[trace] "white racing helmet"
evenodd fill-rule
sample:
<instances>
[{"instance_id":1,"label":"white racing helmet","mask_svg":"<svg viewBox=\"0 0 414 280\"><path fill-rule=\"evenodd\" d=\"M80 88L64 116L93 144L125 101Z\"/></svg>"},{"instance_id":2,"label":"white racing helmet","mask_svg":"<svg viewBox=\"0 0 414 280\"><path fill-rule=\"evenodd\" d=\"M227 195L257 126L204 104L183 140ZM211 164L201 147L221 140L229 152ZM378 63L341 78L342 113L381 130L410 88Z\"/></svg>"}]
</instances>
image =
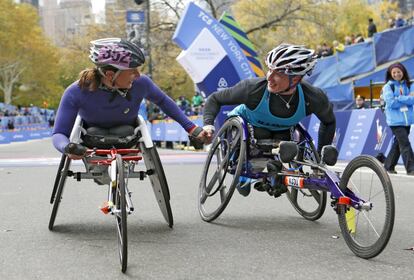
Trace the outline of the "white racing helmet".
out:
<instances>
[{"instance_id":1,"label":"white racing helmet","mask_svg":"<svg viewBox=\"0 0 414 280\"><path fill-rule=\"evenodd\" d=\"M282 72L288 75L296 76L294 75L303 76L306 74L310 74L310 72L314 67L316 63L315 50L305 48L305 46L288 44L284 43L275 48L268 53L265 62L267 66L270 70L274 70Z\"/></svg>"}]
</instances>

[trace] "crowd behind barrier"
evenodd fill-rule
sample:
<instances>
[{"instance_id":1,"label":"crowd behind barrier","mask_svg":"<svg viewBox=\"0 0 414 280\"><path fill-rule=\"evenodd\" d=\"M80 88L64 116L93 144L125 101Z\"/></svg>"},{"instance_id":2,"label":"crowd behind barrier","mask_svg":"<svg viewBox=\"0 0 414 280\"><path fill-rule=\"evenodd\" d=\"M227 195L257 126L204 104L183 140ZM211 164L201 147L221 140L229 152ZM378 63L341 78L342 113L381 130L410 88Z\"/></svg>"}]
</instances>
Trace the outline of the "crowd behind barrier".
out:
<instances>
[{"instance_id":1,"label":"crowd behind barrier","mask_svg":"<svg viewBox=\"0 0 414 280\"><path fill-rule=\"evenodd\" d=\"M369 86L369 81L373 79L377 82L384 81L384 69L375 71L375 68L391 61L400 60L407 68L410 73L410 69L414 67L414 58L411 57L414 53L414 25L390 29L383 32L375 33L372 40L367 42L346 46L342 52L337 52L336 55L320 58L311 76L307 78L310 83L325 90L331 101L335 103L352 103L354 95L354 86ZM359 78L353 82L341 83L341 80L351 78L356 76ZM362 78L358 76L364 74L369 74L368 78Z\"/></svg>"},{"instance_id":2,"label":"crowd behind barrier","mask_svg":"<svg viewBox=\"0 0 414 280\"><path fill-rule=\"evenodd\" d=\"M0 144L44 138L51 136L51 126L53 126L54 120L54 110L42 109L34 106L26 107L16 106L0 103Z\"/></svg>"},{"instance_id":3,"label":"crowd behind barrier","mask_svg":"<svg viewBox=\"0 0 414 280\"><path fill-rule=\"evenodd\" d=\"M364 110L359 110L339 111L335 112L337 120L337 126L334 141L334 145L338 148L340 160L350 160L360 154L367 154L375 156L380 153L387 154L390 148L393 136L391 131L386 122L385 117L382 111L378 109L366 109ZM0 144L50 137L52 133L48 123L44 122L40 123L29 123L24 126L24 122L31 119L27 117L22 119L22 123L20 129L10 130L3 130L0 135ZM148 123L152 138L155 142L176 143L188 142L188 134L178 123L172 120L155 120L150 123ZM320 123L316 116L312 115L301 122L305 126L317 145L317 136ZM190 119L200 127L203 123L202 116L191 116ZM410 133L410 139L411 145L414 145L414 133ZM173 147L173 145L166 144L165 146Z\"/></svg>"}]
</instances>

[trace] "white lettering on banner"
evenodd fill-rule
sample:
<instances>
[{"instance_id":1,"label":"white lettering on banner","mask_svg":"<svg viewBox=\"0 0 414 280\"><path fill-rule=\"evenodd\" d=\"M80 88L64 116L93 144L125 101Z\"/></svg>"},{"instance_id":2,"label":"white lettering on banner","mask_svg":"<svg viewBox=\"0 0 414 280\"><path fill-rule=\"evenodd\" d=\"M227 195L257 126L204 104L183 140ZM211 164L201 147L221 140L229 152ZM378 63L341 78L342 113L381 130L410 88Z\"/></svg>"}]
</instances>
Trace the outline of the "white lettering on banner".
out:
<instances>
[{"instance_id":1,"label":"white lettering on banner","mask_svg":"<svg viewBox=\"0 0 414 280\"><path fill-rule=\"evenodd\" d=\"M225 31L222 27L217 24L214 24L211 29L224 41L227 41L229 38L228 34Z\"/></svg>"},{"instance_id":2,"label":"white lettering on banner","mask_svg":"<svg viewBox=\"0 0 414 280\"><path fill-rule=\"evenodd\" d=\"M255 76L252 72L248 64L249 63L242 63L241 65L241 69L243 70L246 75L248 75L248 78L254 78Z\"/></svg>"},{"instance_id":3,"label":"white lettering on banner","mask_svg":"<svg viewBox=\"0 0 414 280\"><path fill-rule=\"evenodd\" d=\"M198 17L202 19L207 25L211 25L213 21L208 15L201 11L200 10Z\"/></svg>"},{"instance_id":4,"label":"white lettering on banner","mask_svg":"<svg viewBox=\"0 0 414 280\"><path fill-rule=\"evenodd\" d=\"M243 56L239 49L238 45L235 45L233 41L229 41L228 47L229 46L231 51L233 52L237 59L239 63L243 61Z\"/></svg>"}]
</instances>

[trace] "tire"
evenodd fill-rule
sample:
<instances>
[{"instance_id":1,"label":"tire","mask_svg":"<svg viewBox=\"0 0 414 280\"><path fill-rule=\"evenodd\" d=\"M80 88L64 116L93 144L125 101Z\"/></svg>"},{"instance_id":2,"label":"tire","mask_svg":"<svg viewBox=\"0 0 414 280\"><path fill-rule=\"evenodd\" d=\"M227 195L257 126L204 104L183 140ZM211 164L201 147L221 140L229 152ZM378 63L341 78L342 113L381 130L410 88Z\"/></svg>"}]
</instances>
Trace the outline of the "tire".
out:
<instances>
[{"instance_id":1,"label":"tire","mask_svg":"<svg viewBox=\"0 0 414 280\"><path fill-rule=\"evenodd\" d=\"M375 257L383 251L387 244L391 236L393 228L395 215L395 206L393 190L391 181L386 171L379 161L372 156L362 155L352 160L345 169L341 178L340 184L340 188L348 197L350 193L350 189L362 200L372 203L371 209L355 209L351 207L349 211L347 205L337 205L338 209L338 219L342 234L348 246L353 253L362 258L367 259ZM366 229L366 234L363 233Z\"/></svg>"},{"instance_id":2,"label":"tire","mask_svg":"<svg viewBox=\"0 0 414 280\"><path fill-rule=\"evenodd\" d=\"M57 182L56 196L54 196L52 191L52 195L51 199L54 198L52 211L48 226L49 230L53 231L54 224L58 210L62 197L63 191L67 177L68 177L68 173L71 161L71 159L65 156L63 157L62 155L61 164L64 157L64 162L62 170L60 165L58 170L61 169L55 180L55 187L56 185L56 180ZM54 190L55 192L55 188L54 186Z\"/></svg>"},{"instance_id":3,"label":"tire","mask_svg":"<svg viewBox=\"0 0 414 280\"><path fill-rule=\"evenodd\" d=\"M167 181L161 161L155 145L150 148L146 148L142 143L141 149L143 153L144 160L147 170L152 170L152 174L149 177L152 186L159 206L165 220L171 229L173 226L173 216L170 203L170 194L168 185Z\"/></svg>"},{"instance_id":4,"label":"tire","mask_svg":"<svg viewBox=\"0 0 414 280\"><path fill-rule=\"evenodd\" d=\"M116 156L117 176L116 188L113 189L114 193L113 195L114 201L115 212L115 216L117 227L118 250L121 266L121 270L123 273L127 270L128 254L127 224L126 199L126 193L124 173L123 163L121 155L117 154Z\"/></svg>"},{"instance_id":5,"label":"tire","mask_svg":"<svg viewBox=\"0 0 414 280\"><path fill-rule=\"evenodd\" d=\"M307 190L299 190L295 188L291 188L287 193L287 197L296 211L303 217L307 220L314 221L319 219L324 214L326 207L327 198L327 194L325 191ZM316 148L312 140L308 141L306 137L305 138L301 132L301 129L298 129L300 140L298 145L299 151L298 160L302 160L306 159L316 163L320 163L320 158ZM301 199L300 196L304 196Z\"/></svg>"},{"instance_id":6,"label":"tire","mask_svg":"<svg viewBox=\"0 0 414 280\"><path fill-rule=\"evenodd\" d=\"M67 156L64 154L62 154L61 158L57 172L55 179L53 188L50 200L50 204L53 204L55 197L56 193L59 183L61 177L61 173L64 166L64 164L66 160Z\"/></svg>"},{"instance_id":7,"label":"tire","mask_svg":"<svg viewBox=\"0 0 414 280\"><path fill-rule=\"evenodd\" d=\"M204 166L202 175L199 186L198 199L198 210L203 221L210 222L217 219L227 206L233 194L239 179L245 159L246 153L246 144L243 138L244 129L240 119L236 118L231 118L226 121L213 140L211 147ZM213 170L212 177L208 172ZM231 179L226 182L226 177ZM206 204L211 202L212 206ZM212 166L216 163L216 167Z\"/></svg>"}]
</instances>

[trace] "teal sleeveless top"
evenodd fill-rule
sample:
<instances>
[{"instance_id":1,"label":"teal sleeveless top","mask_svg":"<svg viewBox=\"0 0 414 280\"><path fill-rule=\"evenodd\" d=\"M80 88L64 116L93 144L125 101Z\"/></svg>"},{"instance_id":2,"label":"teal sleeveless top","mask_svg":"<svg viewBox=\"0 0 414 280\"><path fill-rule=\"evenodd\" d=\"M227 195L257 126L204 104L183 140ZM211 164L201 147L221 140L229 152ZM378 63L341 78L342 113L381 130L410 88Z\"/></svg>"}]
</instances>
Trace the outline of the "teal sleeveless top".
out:
<instances>
[{"instance_id":1,"label":"teal sleeveless top","mask_svg":"<svg viewBox=\"0 0 414 280\"><path fill-rule=\"evenodd\" d=\"M300 83L297 88L299 95L299 103L296 111L291 117L287 118L280 118L272 115L269 108L269 104L270 94L267 88L266 88L262 98L258 106L253 110L248 109L245 104L241 104L228 113L228 116L240 116L242 117L253 126L267 129L271 131L275 131L286 130L295 125L299 123L302 119L306 117L306 112L304 96Z\"/></svg>"}]
</instances>

